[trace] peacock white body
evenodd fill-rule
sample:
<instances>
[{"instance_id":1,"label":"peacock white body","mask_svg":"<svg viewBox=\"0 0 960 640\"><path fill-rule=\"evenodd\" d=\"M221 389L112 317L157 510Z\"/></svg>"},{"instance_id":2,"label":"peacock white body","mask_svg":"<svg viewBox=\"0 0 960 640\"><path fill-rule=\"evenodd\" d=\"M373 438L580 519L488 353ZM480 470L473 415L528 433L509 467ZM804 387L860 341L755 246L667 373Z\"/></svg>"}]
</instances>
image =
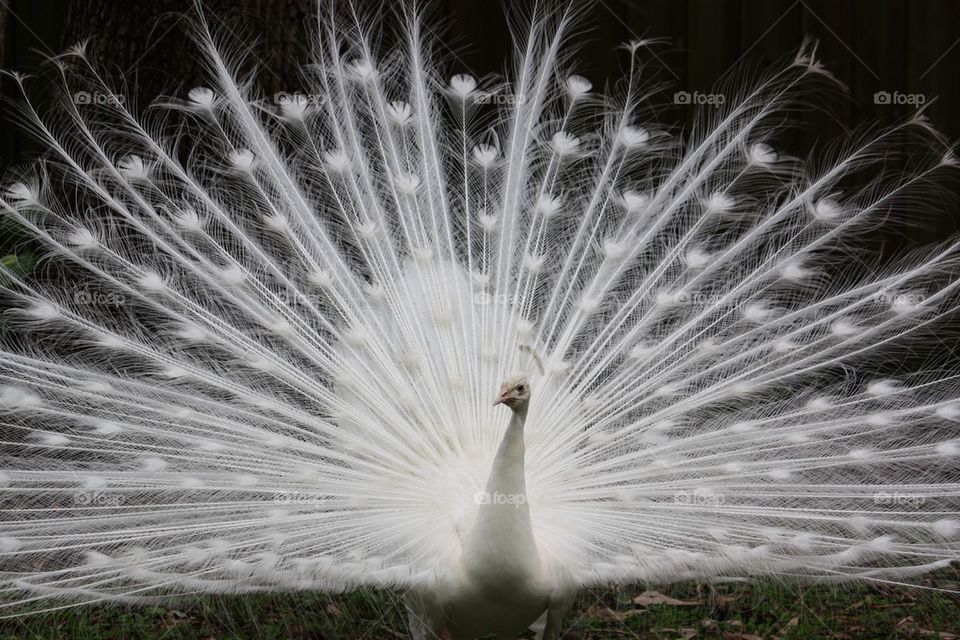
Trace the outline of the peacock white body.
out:
<instances>
[{"instance_id":1,"label":"peacock white body","mask_svg":"<svg viewBox=\"0 0 960 640\"><path fill-rule=\"evenodd\" d=\"M957 374L932 337L957 308L959 245L956 240L898 259L867 258L861 235L928 206L923 198L957 161L922 117L853 141L819 165L807 166L774 150L785 108L813 82L829 78L810 50L733 96L681 145L649 116L653 92L640 83L644 42L629 45L630 69L616 98L600 96L567 68L568 14L531 21L508 84L494 86L462 74L445 80L416 14L403 14L400 50L379 56L365 28L322 17L305 93L271 104L257 98L201 24L211 83L163 105L171 117L136 116L118 100L61 103L49 119L25 104L22 118L50 152L32 171L7 182L0 206L47 251L43 270L26 275L4 263L1 283L8 309L0 359L2 438L0 572L5 616L98 600L133 602L186 594L386 587L408 592L415 634L516 635L548 611L545 636L556 635L569 595L592 584L759 576L903 583L958 558L960 431ZM66 96L79 89L113 95L78 48L56 61ZM925 142L926 159L888 169L883 152L891 142L912 135ZM505 392L526 396L493 406L503 380Z\"/></svg>"}]
</instances>

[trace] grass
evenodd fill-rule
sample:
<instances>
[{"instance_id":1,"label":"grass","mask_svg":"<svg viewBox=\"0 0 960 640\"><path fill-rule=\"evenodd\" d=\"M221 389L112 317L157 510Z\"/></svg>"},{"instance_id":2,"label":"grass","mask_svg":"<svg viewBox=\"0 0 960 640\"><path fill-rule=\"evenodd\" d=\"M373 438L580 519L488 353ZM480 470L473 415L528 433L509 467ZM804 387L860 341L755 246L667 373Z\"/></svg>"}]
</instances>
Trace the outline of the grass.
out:
<instances>
[{"instance_id":1,"label":"grass","mask_svg":"<svg viewBox=\"0 0 960 640\"><path fill-rule=\"evenodd\" d=\"M960 597L928 589L900 587L842 586L805 586L775 582L706 586L688 583L659 587L649 585L583 592L566 620L566 640L697 638L727 640L834 638L840 640L867 638L931 638L941 640L960 640ZM337 595L297 594L197 598L174 605L138 608L92 605L0 621L0 640L198 639L227 638L275 639L296 638L332 640L394 640L408 637L402 606L398 594L372 591L360 591ZM948 571L927 579L925 586L960 591L960 573Z\"/></svg>"}]
</instances>

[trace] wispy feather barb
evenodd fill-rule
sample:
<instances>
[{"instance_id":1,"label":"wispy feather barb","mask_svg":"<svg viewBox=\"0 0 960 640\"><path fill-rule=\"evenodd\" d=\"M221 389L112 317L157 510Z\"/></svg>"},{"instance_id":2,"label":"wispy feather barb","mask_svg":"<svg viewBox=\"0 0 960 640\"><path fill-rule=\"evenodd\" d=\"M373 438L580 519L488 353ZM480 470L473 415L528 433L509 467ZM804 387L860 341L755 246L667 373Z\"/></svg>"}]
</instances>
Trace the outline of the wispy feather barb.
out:
<instances>
[{"instance_id":1,"label":"wispy feather barb","mask_svg":"<svg viewBox=\"0 0 960 640\"><path fill-rule=\"evenodd\" d=\"M529 353L541 369L525 427L527 500L540 556L575 586L604 582L765 575L903 582L952 561L958 552L959 376L940 343L958 303L958 241L890 260L870 251L864 235L913 215L934 200L932 186L957 163L928 125L911 121L853 139L820 163L807 165L777 149L777 133L792 102L823 70L812 47L714 108L683 143L647 116L654 91L642 83L636 44L621 93L602 98L570 66L564 43L573 15L532 19L509 82L495 87L463 73L446 78L417 12L404 13L400 51L382 56L363 20L322 19L303 92L272 103L255 94L201 20L196 27L210 82L139 117L119 99L90 106L64 99L48 118L26 102L20 116L49 152L33 173L3 187L0 208L45 250L44 268L30 276L0 262L0 288L9 305L0 361L1 442L0 578L8 616L33 599L130 601L181 593L436 586L456 563L506 425L491 401L502 377ZM77 47L58 69L66 97L79 88L114 95ZM884 151L904 139L919 139L932 150L926 159L891 170Z\"/></svg>"}]
</instances>

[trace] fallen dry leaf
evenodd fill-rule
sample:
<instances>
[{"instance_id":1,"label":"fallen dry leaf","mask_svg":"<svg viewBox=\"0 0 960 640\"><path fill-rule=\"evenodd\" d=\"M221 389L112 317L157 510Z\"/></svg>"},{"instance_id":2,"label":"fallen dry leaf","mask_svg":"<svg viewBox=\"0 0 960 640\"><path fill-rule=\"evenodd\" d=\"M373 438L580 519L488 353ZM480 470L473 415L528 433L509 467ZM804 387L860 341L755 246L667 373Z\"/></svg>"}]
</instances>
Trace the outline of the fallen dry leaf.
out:
<instances>
[{"instance_id":1,"label":"fallen dry leaf","mask_svg":"<svg viewBox=\"0 0 960 640\"><path fill-rule=\"evenodd\" d=\"M642 612L638 610L617 611L608 607L600 605L593 605L587 610L585 615L589 618L601 621L607 623L615 623L622 622L631 617Z\"/></svg>"},{"instance_id":2,"label":"fallen dry leaf","mask_svg":"<svg viewBox=\"0 0 960 640\"><path fill-rule=\"evenodd\" d=\"M790 628L797 626L799 623L799 617L793 617L779 630L778 635L785 635L789 632Z\"/></svg>"},{"instance_id":3,"label":"fallen dry leaf","mask_svg":"<svg viewBox=\"0 0 960 640\"><path fill-rule=\"evenodd\" d=\"M698 601L688 601L672 598L656 591L644 591L633 599L634 604L644 606L662 604L674 606L698 606L702 603Z\"/></svg>"},{"instance_id":4,"label":"fallen dry leaf","mask_svg":"<svg viewBox=\"0 0 960 640\"><path fill-rule=\"evenodd\" d=\"M696 629L684 628L679 629L675 628L657 628L650 630L656 634L670 634L682 639L689 639L695 637L698 633Z\"/></svg>"},{"instance_id":5,"label":"fallen dry leaf","mask_svg":"<svg viewBox=\"0 0 960 640\"><path fill-rule=\"evenodd\" d=\"M896 627L901 628L913 626L915 623L913 616L907 616L901 620L897 623Z\"/></svg>"},{"instance_id":6,"label":"fallen dry leaf","mask_svg":"<svg viewBox=\"0 0 960 640\"><path fill-rule=\"evenodd\" d=\"M598 605L594 605L589 607L585 614L587 618L598 620L609 623L612 622L620 622L624 620L624 617L618 612L608 607Z\"/></svg>"}]
</instances>

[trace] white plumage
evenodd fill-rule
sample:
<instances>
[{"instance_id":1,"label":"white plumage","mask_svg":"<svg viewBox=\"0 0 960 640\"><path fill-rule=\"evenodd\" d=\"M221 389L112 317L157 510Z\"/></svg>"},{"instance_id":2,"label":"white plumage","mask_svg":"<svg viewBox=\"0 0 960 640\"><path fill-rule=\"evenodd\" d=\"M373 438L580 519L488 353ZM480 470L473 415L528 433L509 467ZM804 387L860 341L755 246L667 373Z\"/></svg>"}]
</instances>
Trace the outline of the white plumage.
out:
<instances>
[{"instance_id":1,"label":"white plumage","mask_svg":"<svg viewBox=\"0 0 960 640\"><path fill-rule=\"evenodd\" d=\"M902 582L949 563L960 552L958 375L933 338L957 307L957 240L896 261L868 258L860 235L925 206L919 198L957 162L922 117L854 142L821 166L808 167L776 150L777 128L792 99L824 74L811 49L733 97L682 144L647 116L653 95L641 82L643 43L628 46L631 66L620 93L605 98L567 68L563 44L570 16L537 18L527 31L508 85L493 86L464 74L444 80L416 15L404 17L400 51L377 53L367 32L331 17L322 21L304 95L291 94L274 104L257 99L201 27L211 82L163 105L170 119L134 116L118 99L91 105L64 100L48 120L26 105L23 117L47 147L49 158L3 189L2 210L48 252L48 268L26 276L2 265L9 324L0 355L0 412L3 422L0 551L5 616L29 602L140 601L171 594L390 587L408 591L415 633L516 634L547 611L545 636L555 635L567 600L579 587L602 583L769 575ZM79 87L112 95L78 49L59 61L67 95ZM925 141L929 158L895 171L884 165L886 145L909 134ZM507 411L491 405L495 390L517 368L529 399ZM881 179L862 184L871 167Z\"/></svg>"}]
</instances>

